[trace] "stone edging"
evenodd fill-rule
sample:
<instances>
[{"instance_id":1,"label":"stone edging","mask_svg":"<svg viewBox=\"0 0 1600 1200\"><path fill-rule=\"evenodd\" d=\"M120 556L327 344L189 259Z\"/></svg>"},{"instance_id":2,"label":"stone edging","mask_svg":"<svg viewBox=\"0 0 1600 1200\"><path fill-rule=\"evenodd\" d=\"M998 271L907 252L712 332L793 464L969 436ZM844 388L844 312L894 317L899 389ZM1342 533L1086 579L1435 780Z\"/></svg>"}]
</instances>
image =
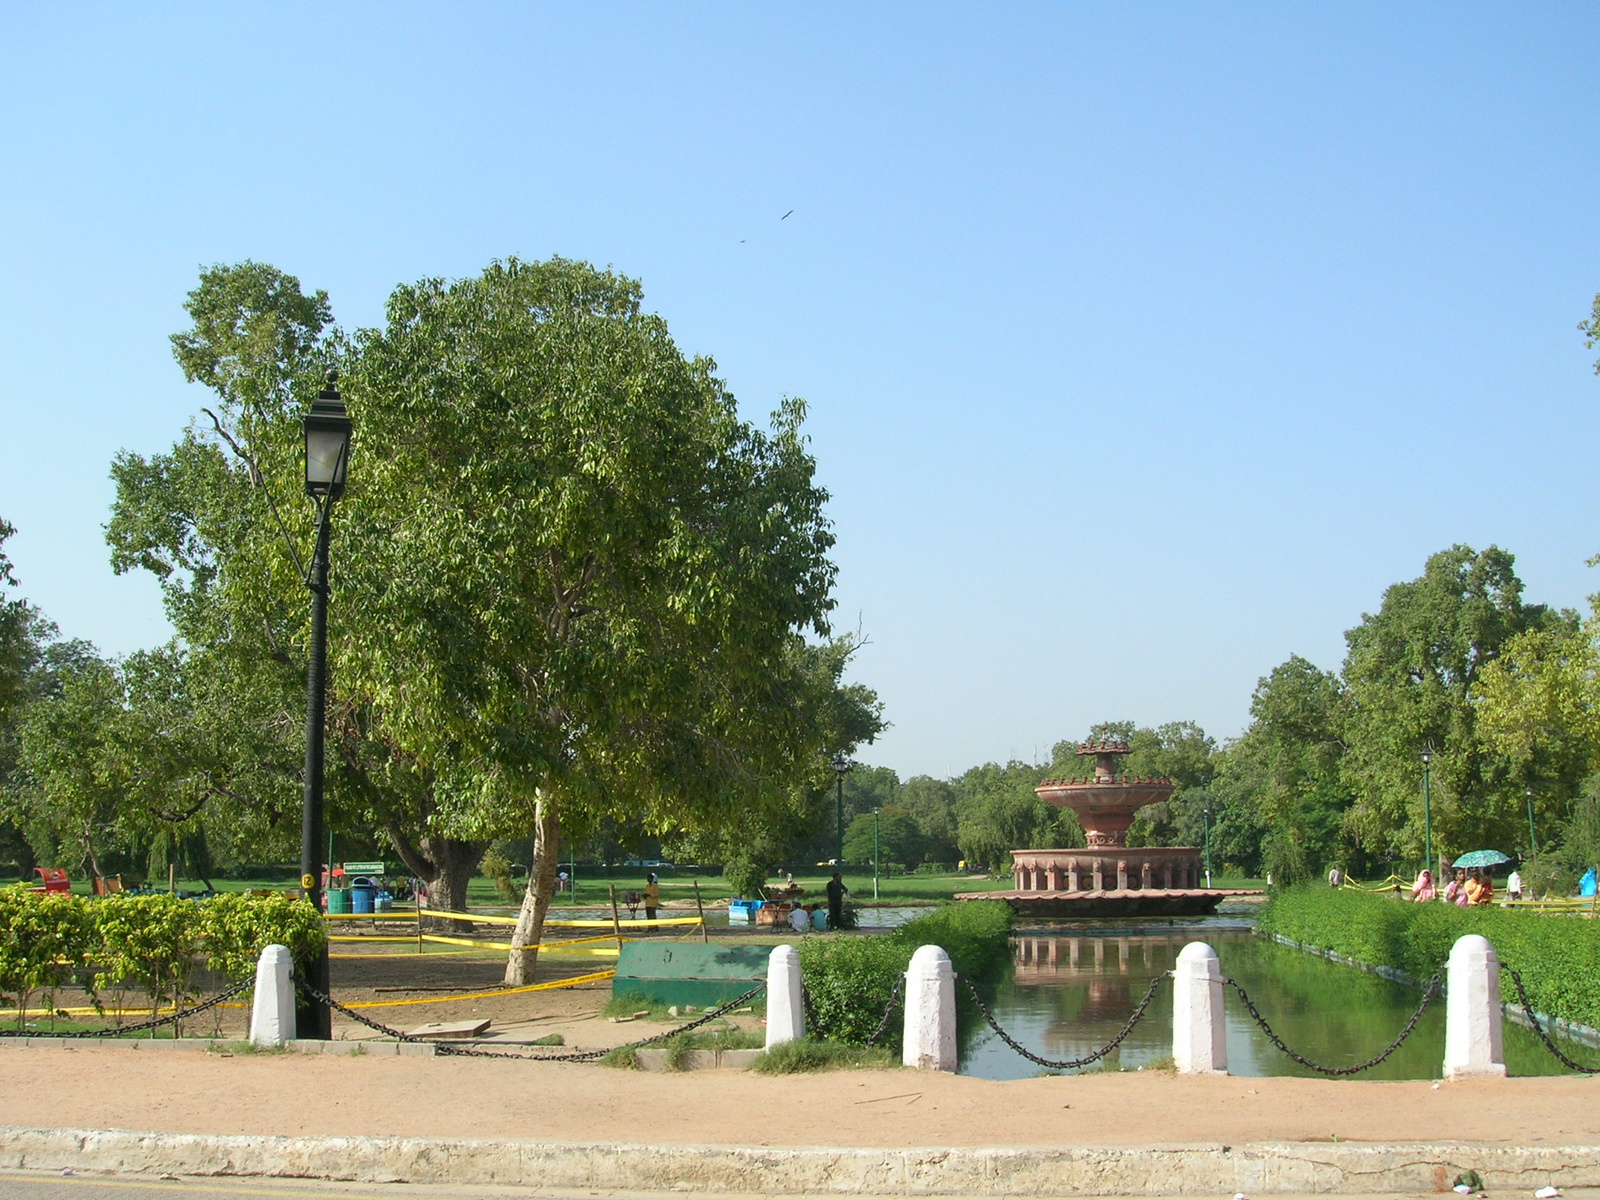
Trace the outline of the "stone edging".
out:
<instances>
[{"instance_id":1,"label":"stone edging","mask_svg":"<svg viewBox=\"0 0 1600 1200\"><path fill-rule=\"evenodd\" d=\"M1373 974L1394 982L1420 988L1423 983L1403 970L1385 966L1368 964L1333 951L1297 941L1281 934L1261 933L1258 929L1257 936L1264 937L1286 946ZM1559 1035L1592 1048L1600 1048L1600 1029L1543 1013L1535 1013L1536 1017L1547 1032ZM1505 1017L1522 1026L1531 1028L1531 1024L1520 1005L1502 1001L1502 1007ZM1441 994L1447 989L1441 986Z\"/></svg>"},{"instance_id":2,"label":"stone edging","mask_svg":"<svg viewBox=\"0 0 1600 1200\"><path fill-rule=\"evenodd\" d=\"M1474 1168L1491 1190L1531 1190L1548 1184L1564 1188L1600 1186L1600 1146L1511 1147L1478 1143L1339 1144L1272 1142L1230 1147L1218 1144L1114 1148L928 1148L898 1149L714 1146L662 1146L435 1138L226 1136L0 1127L0 1166L7 1169L209 1176L290 1177L365 1182L786 1194L809 1193L925 1196L959 1194L1012 1197L1078 1194L1147 1195L1432 1193L1447 1190L1456 1173Z\"/></svg>"}]
</instances>

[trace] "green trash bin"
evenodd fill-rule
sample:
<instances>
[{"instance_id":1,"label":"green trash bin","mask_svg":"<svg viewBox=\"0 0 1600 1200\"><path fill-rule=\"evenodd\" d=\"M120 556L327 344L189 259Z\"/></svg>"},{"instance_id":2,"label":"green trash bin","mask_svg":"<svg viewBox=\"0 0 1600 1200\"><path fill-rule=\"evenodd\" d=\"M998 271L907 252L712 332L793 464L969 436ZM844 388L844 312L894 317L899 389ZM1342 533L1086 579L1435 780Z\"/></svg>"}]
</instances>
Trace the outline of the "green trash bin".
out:
<instances>
[{"instance_id":1,"label":"green trash bin","mask_svg":"<svg viewBox=\"0 0 1600 1200\"><path fill-rule=\"evenodd\" d=\"M347 888L330 888L327 892L327 911L330 915L337 914L348 914L352 912L351 890Z\"/></svg>"}]
</instances>

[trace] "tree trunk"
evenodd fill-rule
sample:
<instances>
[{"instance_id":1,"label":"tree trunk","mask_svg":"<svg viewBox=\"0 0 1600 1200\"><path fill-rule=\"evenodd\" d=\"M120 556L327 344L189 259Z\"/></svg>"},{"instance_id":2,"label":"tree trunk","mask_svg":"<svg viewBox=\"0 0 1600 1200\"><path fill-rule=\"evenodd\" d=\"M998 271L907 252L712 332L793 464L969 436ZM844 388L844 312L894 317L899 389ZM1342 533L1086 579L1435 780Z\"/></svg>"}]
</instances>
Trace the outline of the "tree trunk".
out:
<instances>
[{"instance_id":1,"label":"tree trunk","mask_svg":"<svg viewBox=\"0 0 1600 1200\"><path fill-rule=\"evenodd\" d=\"M466 911L468 883L486 848L486 843L453 839L439 836L427 836L414 845L395 821L384 826L392 844L406 866L428 889L428 908L452 911ZM454 933L470 934L472 926L467 922L430 920L429 925Z\"/></svg>"},{"instance_id":2,"label":"tree trunk","mask_svg":"<svg viewBox=\"0 0 1600 1200\"><path fill-rule=\"evenodd\" d=\"M507 986L523 986L533 981L544 921L556 883L559 860L559 822L556 801L550 793L541 791L536 805L533 862L514 933L504 981Z\"/></svg>"}]
</instances>

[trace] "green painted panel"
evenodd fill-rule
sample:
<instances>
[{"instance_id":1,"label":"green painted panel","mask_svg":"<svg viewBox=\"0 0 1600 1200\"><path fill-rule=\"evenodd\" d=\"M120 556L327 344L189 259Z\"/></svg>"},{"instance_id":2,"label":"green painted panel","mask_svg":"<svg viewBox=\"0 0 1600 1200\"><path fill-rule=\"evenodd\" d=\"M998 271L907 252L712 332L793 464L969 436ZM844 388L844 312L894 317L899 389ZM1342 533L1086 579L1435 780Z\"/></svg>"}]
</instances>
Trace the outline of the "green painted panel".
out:
<instances>
[{"instance_id":1,"label":"green painted panel","mask_svg":"<svg viewBox=\"0 0 1600 1200\"><path fill-rule=\"evenodd\" d=\"M766 977L771 947L746 947L680 943L635 942L624 943L613 983L613 996L633 996L663 1004L712 1006L741 995Z\"/></svg>"}]
</instances>

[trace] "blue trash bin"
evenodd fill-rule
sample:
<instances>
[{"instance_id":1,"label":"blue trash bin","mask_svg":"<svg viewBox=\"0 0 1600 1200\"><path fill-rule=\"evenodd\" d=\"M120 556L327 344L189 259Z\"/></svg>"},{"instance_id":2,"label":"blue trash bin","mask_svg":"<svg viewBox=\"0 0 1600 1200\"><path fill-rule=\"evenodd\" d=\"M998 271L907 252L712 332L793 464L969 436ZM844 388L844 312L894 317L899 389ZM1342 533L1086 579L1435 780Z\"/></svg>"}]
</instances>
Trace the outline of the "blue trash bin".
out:
<instances>
[{"instance_id":1,"label":"blue trash bin","mask_svg":"<svg viewBox=\"0 0 1600 1200\"><path fill-rule=\"evenodd\" d=\"M372 914L375 910L376 889L369 885L356 885L351 890L351 913L356 914Z\"/></svg>"}]
</instances>

